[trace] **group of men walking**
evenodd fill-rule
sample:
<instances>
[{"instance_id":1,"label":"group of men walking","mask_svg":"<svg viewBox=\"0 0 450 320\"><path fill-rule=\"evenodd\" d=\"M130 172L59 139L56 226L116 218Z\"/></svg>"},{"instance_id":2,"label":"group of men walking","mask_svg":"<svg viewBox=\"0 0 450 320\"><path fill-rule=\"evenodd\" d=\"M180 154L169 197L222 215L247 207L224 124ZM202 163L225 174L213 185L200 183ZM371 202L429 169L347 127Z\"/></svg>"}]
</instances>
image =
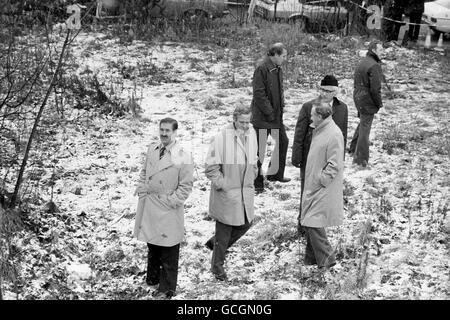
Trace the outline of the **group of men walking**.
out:
<instances>
[{"instance_id":1,"label":"group of men walking","mask_svg":"<svg viewBox=\"0 0 450 320\"><path fill-rule=\"evenodd\" d=\"M211 141L206 158L205 173L211 184L209 199L209 214L215 221L215 234L204 245L212 251L211 270L217 280L224 281L228 278L224 266L227 249L242 237L251 227L254 217L254 196L264 191L264 176L262 168L268 135L276 142L266 175L266 180L284 183L291 181L284 175L289 140L283 122L284 104L283 75L281 66L286 59L287 51L283 44L277 43L270 46L265 57L257 64L253 77L253 98L251 106L237 106L233 113L233 121L219 132ZM346 104L337 98L338 82L334 76L326 75L321 82L319 97L306 103L301 107L297 121L292 149L292 164L300 169L301 191L301 201L298 225L299 232L306 237L304 265L316 265L320 268L330 268L336 264L334 251L327 238L325 227L340 225L343 220L343 177L345 148L347 137L348 110ZM171 299L176 290L180 244L184 235L184 203L192 191L194 165L188 150L184 149L176 138L179 123L173 118L164 118L159 122L160 142L149 147L135 193L139 198L134 233L137 239L148 243L148 257L146 283L150 285L159 285L152 295L157 298ZM355 72L354 99L360 121L353 138L349 152L353 154L355 164L361 168L367 166L369 158L369 135L374 113L382 106L380 95L381 85L380 42L375 41L370 44L366 58L361 61Z\"/></svg>"}]
</instances>

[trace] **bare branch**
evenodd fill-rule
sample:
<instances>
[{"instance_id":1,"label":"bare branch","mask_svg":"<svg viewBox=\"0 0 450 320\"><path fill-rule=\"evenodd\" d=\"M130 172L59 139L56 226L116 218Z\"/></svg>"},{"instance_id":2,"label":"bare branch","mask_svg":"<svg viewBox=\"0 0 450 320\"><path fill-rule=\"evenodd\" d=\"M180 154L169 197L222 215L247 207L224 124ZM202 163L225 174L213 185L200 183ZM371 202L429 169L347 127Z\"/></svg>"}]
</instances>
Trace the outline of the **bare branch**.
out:
<instances>
[{"instance_id":1,"label":"bare branch","mask_svg":"<svg viewBox=\"0 0 450 320\"><path fill-rule=\"evenodd\" d=\"M18 194L22 180L24 171L26 166L33 139L35 133L40 120L42 114L54 85L56 77L61 67L65 51L67 47L70 35L70 30L68 30L59 58L57 66L55 72L54 72L45 96L35 120L27 145L22 163L16 183L15 189L10 201L10 207L14 207L16 203Z\"/></svg>"}]
</instances>

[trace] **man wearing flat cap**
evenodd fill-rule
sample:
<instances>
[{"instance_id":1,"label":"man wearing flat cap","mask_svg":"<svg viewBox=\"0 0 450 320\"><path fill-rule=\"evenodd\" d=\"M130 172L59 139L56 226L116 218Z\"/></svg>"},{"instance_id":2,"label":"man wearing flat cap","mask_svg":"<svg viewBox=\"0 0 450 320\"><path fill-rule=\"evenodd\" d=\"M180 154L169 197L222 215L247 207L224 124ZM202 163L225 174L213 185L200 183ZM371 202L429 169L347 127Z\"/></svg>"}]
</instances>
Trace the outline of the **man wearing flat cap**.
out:
<instances>
[{"instance_id":1,"label":"man wearing flat cap","mask_svg":"<svg viewBox=\"0 0 450 320\"><path fill-rule=\"evenodd\" d=\"M346 145L347 137L348 115L348 108L346 104L339 100L336 96L338 92L338 80L332 75L326 75L322 80L319 87L320 93L319 97L303 104L303 105L300 111L295 129L294 140L292 150L292 164L296 167L300 168L301 192L301 202L304 189L306 164L312 138L314 127L312 126L311 113L313 104L319 102L324 102L328 104L332 107L332 118L343 134L344 142L344 146ZM298 217L298 230L299 234L303 234L300 222L301 211Z\"/></svg>"}]
</instances>

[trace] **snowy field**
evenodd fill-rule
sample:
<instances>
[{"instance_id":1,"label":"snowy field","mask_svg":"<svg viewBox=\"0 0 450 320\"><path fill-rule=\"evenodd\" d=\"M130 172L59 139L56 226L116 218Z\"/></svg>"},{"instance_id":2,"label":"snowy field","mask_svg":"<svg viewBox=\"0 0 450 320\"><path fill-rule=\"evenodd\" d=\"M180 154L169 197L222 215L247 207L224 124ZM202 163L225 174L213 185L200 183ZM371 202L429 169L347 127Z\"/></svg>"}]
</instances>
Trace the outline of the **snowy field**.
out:
<instances>
[{"instance_id":1,"label":"snowy field","mask_svg":"<svg viewBox=\"0 0 450 320\"><path fill-rule=\"evenodd\" d=\"M185 239L181 246L178 284L176 300L195 299L448 299L450 295L449 280L450 218L448 212L450 180L450 135L449 131L450 77L443 67L444 60L438 53L407 49L395 46L388 48L383 67L392 92L383 87L384 108L376 115L372 129L369 169L357 170L346 155L344 178L344 225L328 229L329 239L337 251L339 264L332 276L325 277L318 272L311 277L303 277L311 269L302 264L306 241L297 237L296 228L300 197L299 170L290 164L294 128L301 105L318 96L317 81L285 81L286 105L284 119L289 139L288 162L285 176L293 178L288 184L269 183L264 194L255 196L255 221L249 232L232 247L225 265L230 280L226 283L218 282L209 271L211 253L203 244L214 233L214 223L208 216L209 183L204 174L204 160L210 136L232 120L231 113L237 104L249 105L252 97L251 78L257 53L250 47L235 49L211 45L170 42L122 42L103 33L80 33L71 49L71 57L77 64L72 73L80 78L96 74L106 93L114 91L124 100L134 95L142 110L139 117L129 115L119 118L104 115L88 119L89 126L81 131L78 125L69 125L57 134L60 142L54 200L60 211L46 214L42 209L30 212L30 221L47 226L39 232L23 231L14 244L25 254L19 269L25 282L16 295L13 283L5 282L5 299L152 299L150 293L155 288L145 285L146 245L132 238L137 197L132 196L148 144L158 139L158 121L167 115L180 121L179 139L189 146L196 162L194 189L185 206ZM329 71L338 78L341 88L339 98L349 105L349 141L358 122L352 98L353 70L342 66L344 59L354 66L364 51L363 41L357 39L353 47L333 50ZM92 117L86 110L74 109L68 117ZM307 79L309 69L305 66L301 74ZM324 74L316 74L312 79L322 78Z\"/></svg>"}]
</instances>

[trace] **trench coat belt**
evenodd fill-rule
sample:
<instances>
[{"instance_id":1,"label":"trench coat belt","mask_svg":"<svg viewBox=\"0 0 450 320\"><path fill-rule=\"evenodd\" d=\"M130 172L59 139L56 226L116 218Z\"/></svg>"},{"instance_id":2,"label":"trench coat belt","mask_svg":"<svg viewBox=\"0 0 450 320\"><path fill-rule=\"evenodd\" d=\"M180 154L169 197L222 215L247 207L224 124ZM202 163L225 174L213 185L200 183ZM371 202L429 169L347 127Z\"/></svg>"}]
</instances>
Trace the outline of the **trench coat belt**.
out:
<instances>
[{"instance_id":1,"label":"trench coat belt","mask_svg":"<svg viewBox=\"0 0 450 320\"><path fill-rule=\"evenodd\" d=\"M154 195L158 196L169 195L172 193L173 193L174 190L170 191L162 192L152 192L146 191L148 192L142 192L138 194L142 195Z\"/></svg>"}]
</instances>

